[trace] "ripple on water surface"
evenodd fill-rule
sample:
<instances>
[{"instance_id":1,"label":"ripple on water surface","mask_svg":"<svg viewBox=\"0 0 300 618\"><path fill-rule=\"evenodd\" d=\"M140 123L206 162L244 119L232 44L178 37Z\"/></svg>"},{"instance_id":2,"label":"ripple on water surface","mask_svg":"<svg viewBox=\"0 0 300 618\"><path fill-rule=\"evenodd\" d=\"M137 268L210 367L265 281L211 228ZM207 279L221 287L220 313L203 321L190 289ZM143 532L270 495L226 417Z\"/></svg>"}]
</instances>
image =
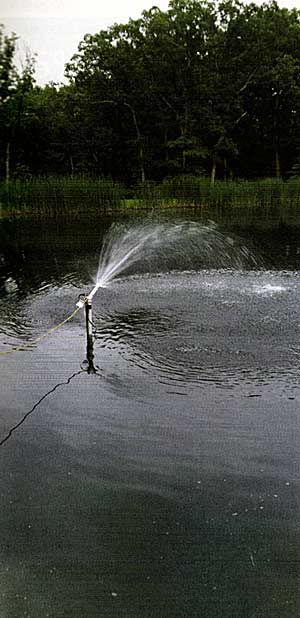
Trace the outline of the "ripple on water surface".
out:
<instances>
[{"instance_id":1,"label":"ripple on water surface","mask_svg":"<svg viewBox=\"0 0 300 618\"><path fill-rule=\"evenodd\" d=\"M297 337L300 316L299 303L299 287L300 279L297 273L289 272L244 271L220 270L176 272L165 274L124 277L115 282L110 289L100 291L94 302L94 313L96 345L113 348L146 371L157 373L158 377L181 383L204 383L208 380L224 386L231 387L238 383L256 379L259 384L292 376L298 367Z\"/></svg>"},{"instance_id":2,"label":"ripple on water surface","mask_svg":"<svg viewBox=\"0 0 300 618\"><path fill-rule=\"evenodd\" d=\"M11 617L42 616L46 606L51 617L98 616L100 606L108 618L122 612L127 616L181 618L185 615L227 618L264 615L296 617L299 597L297 584L299 441L298 407L291 399L299 395L299 275L291 272L248 272L229 270L196 270L122 277L106 289L100 289L94 299L94 359L98 374L76 376L86 346L83 311L51 340L10 359L1 372L2 433L17 427L1 451L1 527L4 532L2 578L3 589ZM45 284L23 296L16 295L14 305L2 297L0 305L2 320L1 343L37 336L72 313L83 284L75 278L57 286ZM22 425L17 423L31 410Z\"/></svg>"}]
</instances>

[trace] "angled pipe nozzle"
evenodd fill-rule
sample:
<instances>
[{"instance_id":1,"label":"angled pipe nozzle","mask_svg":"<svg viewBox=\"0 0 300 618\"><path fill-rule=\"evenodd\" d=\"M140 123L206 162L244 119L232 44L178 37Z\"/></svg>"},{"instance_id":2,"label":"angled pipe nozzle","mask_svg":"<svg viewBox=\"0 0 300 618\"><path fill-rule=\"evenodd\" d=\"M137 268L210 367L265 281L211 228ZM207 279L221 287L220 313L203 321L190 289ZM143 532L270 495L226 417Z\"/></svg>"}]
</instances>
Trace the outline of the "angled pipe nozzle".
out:
<instances>
[{"instance_id":1,"label":"angled pipe nozzle","mask_svg":"<svg viewBox=\"0 0 300 618\"><path fill-rule=\"evenodd\" d=\"M85 304L90 302L100 286L99 284L96 284L94 288L92 290L87 297L84 298L79 300L76 304L77 307L79 308L83 308Z\"/></svg>"}]
</instances>

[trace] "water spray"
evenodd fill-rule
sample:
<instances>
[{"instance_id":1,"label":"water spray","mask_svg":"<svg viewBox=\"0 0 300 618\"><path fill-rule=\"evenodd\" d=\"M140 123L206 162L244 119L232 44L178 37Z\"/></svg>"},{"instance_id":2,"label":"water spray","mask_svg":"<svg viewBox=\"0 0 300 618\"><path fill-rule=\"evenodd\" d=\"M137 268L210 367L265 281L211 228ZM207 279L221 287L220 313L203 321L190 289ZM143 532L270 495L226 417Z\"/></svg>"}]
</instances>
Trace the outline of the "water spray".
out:
<instances>
[{"instance_id":1,"label":"water spray","mask_svg":"<svg viewBox=\"0 0 300 618\"><path fill-rule=\"evenodd\" d=\"M218 259L222 260L222 268L231 267L243 268L245 264L252 264L257 265L255 258L243 245L236 244L233 239L221 233L213 223L205 225L194 222L156 222L152 221L128 227L123 225L113 225L104 237L99 259L98 268L95 280L95 285L89 294L81 297L76 304L76 312L84 307L85 311L87 342L87 359L89 371L93 373L93 340L92 301L99 288L105 288L120 275L141 260L157 262L166 270L173 269L179 265L181 270L185 268L189 269L194 260L203 268L203 264L218 268Z\"/></svg>"}]
</instances>

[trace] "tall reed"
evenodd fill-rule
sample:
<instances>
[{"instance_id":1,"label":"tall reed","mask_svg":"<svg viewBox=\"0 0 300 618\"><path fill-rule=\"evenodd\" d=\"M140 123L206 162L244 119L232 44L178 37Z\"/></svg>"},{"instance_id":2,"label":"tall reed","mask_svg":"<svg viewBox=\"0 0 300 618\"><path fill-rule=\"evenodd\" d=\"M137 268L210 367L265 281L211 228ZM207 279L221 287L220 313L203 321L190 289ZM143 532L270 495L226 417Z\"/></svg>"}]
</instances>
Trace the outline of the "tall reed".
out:
<instances>
[{"instance_id":1,"label":"tall reed","mask_svg":"<svg viewBox=\"0 0 300 618\"><path fill-rule=\"evenodd\" d=\"M275 179L216 181L212 186L209 179L204 177L181 176L166 179L159 183L150 181L138 184L130 190L131 199L127 199L129 195L128 190L120 184L109 179L69 178L36 178L28 180L15 180L8 183L0 182L0 206L6 213L32 213L40 215L71 215L87 213L110 213L144 208L151 209L182 206L211 210L226 213L230 209L240 213L241 218L244 210L263 216L284 215L289 214L300 219L300 177L294 177L287 181Z\"/></svg>"},{"instance_id":2,"label":"tall reed","mask_svg":"<svg viewBox=\"0 0 300 618\"><path fill-rule=\"evenodd\" d=\"M6 183L0 183L0 203L5 212L30 213L40 215L71 215L98 211L102 213L121 208L125 193L125 189L120 184L107 179L62 178L51 177L47 178L36 178L24 181L17 180Z\"/></svg>"}]
</instances>

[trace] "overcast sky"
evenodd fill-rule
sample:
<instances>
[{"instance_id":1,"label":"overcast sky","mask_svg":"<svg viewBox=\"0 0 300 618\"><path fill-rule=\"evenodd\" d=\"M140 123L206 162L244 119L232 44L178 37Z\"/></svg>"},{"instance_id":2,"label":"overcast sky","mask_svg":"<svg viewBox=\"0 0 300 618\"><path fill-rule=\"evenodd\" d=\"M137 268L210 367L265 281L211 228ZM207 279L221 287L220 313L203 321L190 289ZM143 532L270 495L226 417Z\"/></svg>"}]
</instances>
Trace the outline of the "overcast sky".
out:
<instances>
[{"instance_id":1,"label":"overcast sky","mask_svg":"<svg viewBox=\"0 0 300 618\"><path fill-rule=\"evenodd\" d=\"M27 50L37 54L36 75L37 83L41 85L50 81L59 82L63 81L64 69L65 64L77 50L78 44L86 33L94 33L115 23L127 22L130 17L138 18L144 9L148 9L155 5L165 11L168 7L168 0L41 0L0 0L0 23L4 24L7 33L15 32L20 38L18 45L18 55L20 63L24 59ZM300 0L278 0L279 7L295 8L300 9ZM261 0L256 0L256 4L261 4Z\"/></svg>"}]
</instances>

